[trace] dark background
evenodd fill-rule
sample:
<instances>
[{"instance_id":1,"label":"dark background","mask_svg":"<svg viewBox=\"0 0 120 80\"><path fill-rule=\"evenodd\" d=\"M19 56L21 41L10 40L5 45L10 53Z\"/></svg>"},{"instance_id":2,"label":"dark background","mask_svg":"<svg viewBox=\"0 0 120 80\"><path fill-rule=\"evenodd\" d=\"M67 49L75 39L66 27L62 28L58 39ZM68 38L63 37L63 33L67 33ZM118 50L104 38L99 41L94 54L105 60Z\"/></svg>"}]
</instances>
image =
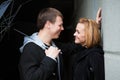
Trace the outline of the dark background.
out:
<instances>
[{"instance_id":1,"label":"dark background","mask_svg":"<svg viewBox=\"0 0 120 80\"><path fill-rule=\"evenodd\" d=\"M74 13L74 0L31 0L31 1L23 5L22 6L17 14L14 18L10 27L6 32L4 37L3 38L0 42L0 80L19 80L18 64L20 55L19 48L22 44L23 43L23 39L24 35L20 33L21 32L25 33L25 34L30 35L34 32L36 31L36 22L37 16L40 10L46 7L52 7L56 8L61 11L64 17L64 24L63 24L65 29L61 34L59 39L57 40L63 42L67 42L72 41L73 37L74 36L70 36L73 35L73 29L69 29L73 27L72 25L72 21L74 17L73 15ZM14 13L18 10L18 7L26 1L28 0L14 0L13 14ZM9 13L10 9L8 7L8 11L7 9L6 14ZM6 0L0 0L0 4L1 3ZM5 14L4 16L6 16ZM19 32L17 31L21 31Z\"/></svg>"}]
</instances>

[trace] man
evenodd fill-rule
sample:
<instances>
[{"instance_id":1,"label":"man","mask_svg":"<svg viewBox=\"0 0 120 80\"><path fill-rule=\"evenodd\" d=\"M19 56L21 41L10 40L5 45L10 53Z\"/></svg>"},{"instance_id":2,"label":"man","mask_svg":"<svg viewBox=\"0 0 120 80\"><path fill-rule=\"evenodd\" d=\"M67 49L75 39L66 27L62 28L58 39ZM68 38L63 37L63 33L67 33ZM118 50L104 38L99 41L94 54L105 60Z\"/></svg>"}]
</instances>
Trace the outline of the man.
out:
<instances>
[{"instance_id":1,"label":"man","mask_svg":"<svg viewBox=\"0 0 120 80\"><path fill-rule=\"evenodd\" d=\"M53 43L52 39L57 39L59 36L61 31L64 30L63 25L63 15L57 10L53 8L45 8L39 13L37 22L37 26L39 30L38 32L34 33L30 36L25 37L24 39L24 43L22 47L20 48L21 54L22 52L20 59L19 67L20 75L21 80L61 80L62 78L62 73L58 70L62 70L62 68L57 70L57 65L59 57L60 49L58 49L54 42ZM48 48L49 46L48 52L47 50L45 50ZM51 49L53 50L49 50L50 48Z\"/></svg>"}]
</instances>

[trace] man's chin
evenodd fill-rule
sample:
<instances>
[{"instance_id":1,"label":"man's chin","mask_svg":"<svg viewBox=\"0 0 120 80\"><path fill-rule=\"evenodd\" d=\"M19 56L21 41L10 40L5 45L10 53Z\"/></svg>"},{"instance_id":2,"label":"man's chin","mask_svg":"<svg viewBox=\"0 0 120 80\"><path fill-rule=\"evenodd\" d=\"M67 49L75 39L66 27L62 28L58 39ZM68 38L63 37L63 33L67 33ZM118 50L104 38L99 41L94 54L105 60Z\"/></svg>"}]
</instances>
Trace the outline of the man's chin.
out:
<instances>
[{"instance_id":1,"label":"man's chin","mask_svg":"<svg viewBox=\"0 0 120 80\"><path fill-rule=\"evenodd\" d=\"M52 39L58 39L60 37L58 36L57 36Z\"/></svg>"}]
</instances>

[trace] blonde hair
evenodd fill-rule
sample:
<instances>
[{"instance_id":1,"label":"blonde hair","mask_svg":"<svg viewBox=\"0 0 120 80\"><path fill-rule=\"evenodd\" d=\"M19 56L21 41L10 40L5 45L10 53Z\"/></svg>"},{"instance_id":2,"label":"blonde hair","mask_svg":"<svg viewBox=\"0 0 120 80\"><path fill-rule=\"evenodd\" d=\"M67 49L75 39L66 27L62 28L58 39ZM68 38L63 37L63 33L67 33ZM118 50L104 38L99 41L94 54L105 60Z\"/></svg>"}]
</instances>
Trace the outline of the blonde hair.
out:
<instances>
[{"instance_id":1,"label":"blonde hair","mask_svg":"<svg viewBox=\"0 0 120 80\"><path fill-rule=\"evenodd\" d=\"M85 46L88 48L93 47L93 46L101 44L100 43L101 37L100 33L99 26L96 22L95 20L83 18L80 18L78 23L80 23L84 24L85 28L85 39L86 37Z\"/></svg>"}]
</instances>

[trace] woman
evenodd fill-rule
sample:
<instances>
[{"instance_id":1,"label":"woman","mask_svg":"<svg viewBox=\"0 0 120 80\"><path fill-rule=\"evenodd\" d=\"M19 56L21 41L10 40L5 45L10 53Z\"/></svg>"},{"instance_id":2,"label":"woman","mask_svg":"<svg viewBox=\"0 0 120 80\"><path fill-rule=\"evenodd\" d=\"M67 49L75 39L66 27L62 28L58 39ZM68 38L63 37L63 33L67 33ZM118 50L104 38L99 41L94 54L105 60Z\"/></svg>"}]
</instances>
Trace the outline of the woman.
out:
<instances>
[{"instance_id":1,"label":"woman","mask_svg":"<svg viewBox=\"0 0 120 80\"><path fill-rule=\"evenodd\" d=\"M72 67L72 80L105 80L104 77L104 52L101 46L100 47L100 42L101 38L99 37L101 37L98 25L95 20L87 19L85 18L81 18L77 24L75 34L74 32L75 39L75 43L79 45L81 45L75 49L73 53L75 53L74 58L74 59Z\"/></svg>"}]
</instances>

